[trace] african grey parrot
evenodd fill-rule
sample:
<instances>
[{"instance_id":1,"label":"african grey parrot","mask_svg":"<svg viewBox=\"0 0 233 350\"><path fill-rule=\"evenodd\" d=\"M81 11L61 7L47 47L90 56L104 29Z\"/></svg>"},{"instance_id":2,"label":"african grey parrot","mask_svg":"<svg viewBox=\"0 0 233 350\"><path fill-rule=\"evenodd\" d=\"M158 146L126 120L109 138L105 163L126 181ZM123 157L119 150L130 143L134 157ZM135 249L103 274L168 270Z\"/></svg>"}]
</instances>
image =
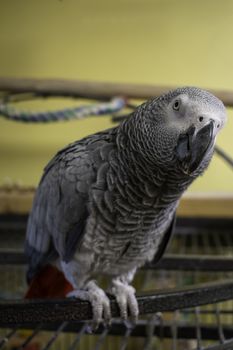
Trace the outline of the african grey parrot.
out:
<instances>
[{"instance_id":1,"label":"african grey parrot","mask_svg":"<svg viewBox=\"0 0 233 350\"><path fill-rule=\"evenodd\" d=\"M28 280L32 279L45 264L54 263L63 273L74 289L69 295L92 302L93 317L96 324L103 320L108 322L111 317L108 297L93 278L99 275L107 275L110 280L109 293L116 297L122 318L126 319L129 313L135 321L138 315L138 307L134 289L130 284L137 269L147 261L160 258L171 234L177 208L181 195L187 188L207 167L213 154L216 136L219 130L224 126L226 119L225 107L221 101L206 91L193 87L184 87L169 92L158 98L152 99L138 107L131 115L118 126L89 136L71 144L59 152L48 164L38 187L28 224L26 239L26 252L29 259Z\"/></svg>"}]
</instances>

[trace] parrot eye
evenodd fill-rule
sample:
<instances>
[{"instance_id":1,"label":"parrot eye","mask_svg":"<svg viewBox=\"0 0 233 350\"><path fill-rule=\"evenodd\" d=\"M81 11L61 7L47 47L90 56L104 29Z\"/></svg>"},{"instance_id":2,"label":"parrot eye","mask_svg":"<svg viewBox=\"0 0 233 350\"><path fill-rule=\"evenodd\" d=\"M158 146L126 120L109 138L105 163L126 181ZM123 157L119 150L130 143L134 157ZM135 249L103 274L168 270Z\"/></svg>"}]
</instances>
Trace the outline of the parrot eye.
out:
<instances>
[{"instance_id":1,"label":"parrot eye","mask_svg":"<svg viewBox=\"0 0 233 350\"><path fill-rule=\"evenodd\" d=\"M179 110L180 106L180 101L179 100L175 100L175 101L173 105L173 109L177 111Z\"/></svg>"}]
</instances>

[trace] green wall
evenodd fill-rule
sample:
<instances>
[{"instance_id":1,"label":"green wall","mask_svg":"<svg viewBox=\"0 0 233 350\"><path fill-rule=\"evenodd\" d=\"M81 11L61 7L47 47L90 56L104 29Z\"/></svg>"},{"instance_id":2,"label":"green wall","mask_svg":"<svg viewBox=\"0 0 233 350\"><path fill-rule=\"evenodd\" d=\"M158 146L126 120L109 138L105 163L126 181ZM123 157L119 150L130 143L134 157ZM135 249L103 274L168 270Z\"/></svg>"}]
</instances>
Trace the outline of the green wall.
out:
<instances>
[{"instance_id":1,"label":"green wall","mask_svg":"<svg viewBox=\"0 0 233 350\"><path fill-rule=\"evenodd\" d=\"M0 76L51 78L66 78L115 82L146 83L170 85L193 85L201 87L233 89L233 0L176 0L61 0L0 0ZM25 185L34 185L38 182L43 167L54 153L66 144L87 134L111 126L108 117L103 118L36 126L20 124L6 121L0 118L0 184L18 181ZM199 192L210 191L233 191L232 171L216 156L205 175L192 186L191 191ZM233 156L233 112L228 110L228 123L218 139L218 144ZM26 103L22 107L41 109L74 105L75 101L54 100L49 102Z\"/></svg>"}]
</instances>

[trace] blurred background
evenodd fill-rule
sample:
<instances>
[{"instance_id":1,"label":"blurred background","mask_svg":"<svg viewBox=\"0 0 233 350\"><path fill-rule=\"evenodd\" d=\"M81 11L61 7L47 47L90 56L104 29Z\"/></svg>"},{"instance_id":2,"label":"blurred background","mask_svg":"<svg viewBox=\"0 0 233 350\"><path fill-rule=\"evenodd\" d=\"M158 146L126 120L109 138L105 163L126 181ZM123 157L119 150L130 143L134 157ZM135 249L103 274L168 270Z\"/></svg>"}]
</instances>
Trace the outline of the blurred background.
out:
<instances>
[{"instance_id":1,"label":"blurred background","mask_svg":"<svg viewBox=\"0 0 233 350\"><path fill-rule=\"evenodd\" d=\"M230 39L233 34L233 2L229 0L222 2L218 0L119 0L115 1L111 0L39 0L1 0L0 25L0 76L13 77L60 78L129 83L138 83L181 86L192 85L204 88L233 89L233 47ZM19 182L23 185L37 185L44 166L55 152L65 145L88 134L112 126L109 117L93 118L81 121L63 122L46 125L21 124L0 119L0 184ZM231 169L216 155L205 176L197 180L189 190L193 192L226 192L233 191L233 186ZM40 110L73 106L78 103L72 100L55 99L51 101L29 102L22 104L22 108ZM219 136L218 143L228 154L233 154L233 144L231 140L233 129L233 115L229 108L228 113L228 124Z\"/></svg>"},{"instance_id":2,"label":"blurred background","mask_svg":"<svg viewBox=\"0 0 233 350\"><path fill-rule=\"evenodd\" d=\"M195 86L208 89L221 89L233 91L233 0L39 0L0 0L0 77L33 78L53 78L76 79L87 81L147 84L166 86ZM113 126L110 116L88 118L84 120L42 124L26 124L6 120L0 116L0 186L10 187L15 184L25 187L36 187L45 165L57 151L69 143L91 133ZM215 212L212 213L211 201L203 202L199 214L204 207L209 206L208 215L212 216L213 221L208 217L199 222L194 207L194 218L185 218L185 224L180 223L170 249L168 253L178 257L184 255L192 260L192 254L201 259L204 255L215 257L232 259L233 246L232 223L233 191L232 170L222 159L215 155L206 173L193 184L188 191L190 196L202 193L207 198L215 197ZM160 344L158 338L154 339L153 349L183 349L188 350L199 349L200 322L213 326L211 336L221 334L216 331L216 321L219 329L218 310L214 304L206 308L200 319L198 307L192 315L174 313L164 317L165 322L170 321L173 342ZM194 267L192 271L140 271L137 275L135 284L139 291L189 286L202 282L232 278L232 270L213 273L199 271ZM18 201L17 209L21 213L22 217L13 211L13 216L8 216L9 205L1 206L8 196L0 197L0 253L9 253L10 249L22 254L27 215L32 197L24 204L23 199ZM22 298L26 290L25 273L26 266L22 264L4 263L3 258L0 268L0 300ZM80 101L69 98L58 98L42 99L17 103L17 108L32 111L44 111L76 106ZM218 137L217 144L232 157L233 153L233 110L228 108L228 123ZM195 322L194 339L186 341L176 348L174 328L180 320L184 323ZM20 347L21 343L31 335L30 331L18 330L7 349L18 349L37 350L42 348L41 340L28 346ZM220 307L225 312L222 318L225 326L232 331L233 317L233 302L229 300ZM77 335L61 336L58 344L50 345L43 349L65 350ZM83 349L93 349L93 337L86 337L81 343ZM110 337L106 349L119 349L116 339ZM136 341L132 343L131 349L142 349L142 343ZM2 337L12 333L0 330L0 346ZM45 333L46 341L50 341L51 333ZM217 201L220 195L223 202ZM11 201L16 201L15 197L11 197ZM209 270L214 270L213 263Z\"/></svg>"}]
</instances>

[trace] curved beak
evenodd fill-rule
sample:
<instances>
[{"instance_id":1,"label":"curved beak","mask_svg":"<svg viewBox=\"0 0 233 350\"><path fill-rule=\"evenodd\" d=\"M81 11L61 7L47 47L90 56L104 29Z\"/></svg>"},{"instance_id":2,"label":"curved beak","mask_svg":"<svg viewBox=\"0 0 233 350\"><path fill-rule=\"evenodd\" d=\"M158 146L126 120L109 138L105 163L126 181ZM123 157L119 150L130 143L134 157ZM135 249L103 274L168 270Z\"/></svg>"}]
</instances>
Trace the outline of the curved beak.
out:
<instances>
[{"instance_id":1,"label":"curved beak","mask_svg":"<svg viewBox=\"0 0 233 350\"><path fill-rule=\"evenodd\" d=\"M185 170L189 173L191 173L196 170L199 166L208 150L212 147L215 138L213 133L214 129L214 123L215 122L211 121L196 133L195 132L196 130L194 126L190 127L185 134L181 134L178 141L176 148L176 154L178 159L184 166Z\"/></svg>"}]
</instances>

